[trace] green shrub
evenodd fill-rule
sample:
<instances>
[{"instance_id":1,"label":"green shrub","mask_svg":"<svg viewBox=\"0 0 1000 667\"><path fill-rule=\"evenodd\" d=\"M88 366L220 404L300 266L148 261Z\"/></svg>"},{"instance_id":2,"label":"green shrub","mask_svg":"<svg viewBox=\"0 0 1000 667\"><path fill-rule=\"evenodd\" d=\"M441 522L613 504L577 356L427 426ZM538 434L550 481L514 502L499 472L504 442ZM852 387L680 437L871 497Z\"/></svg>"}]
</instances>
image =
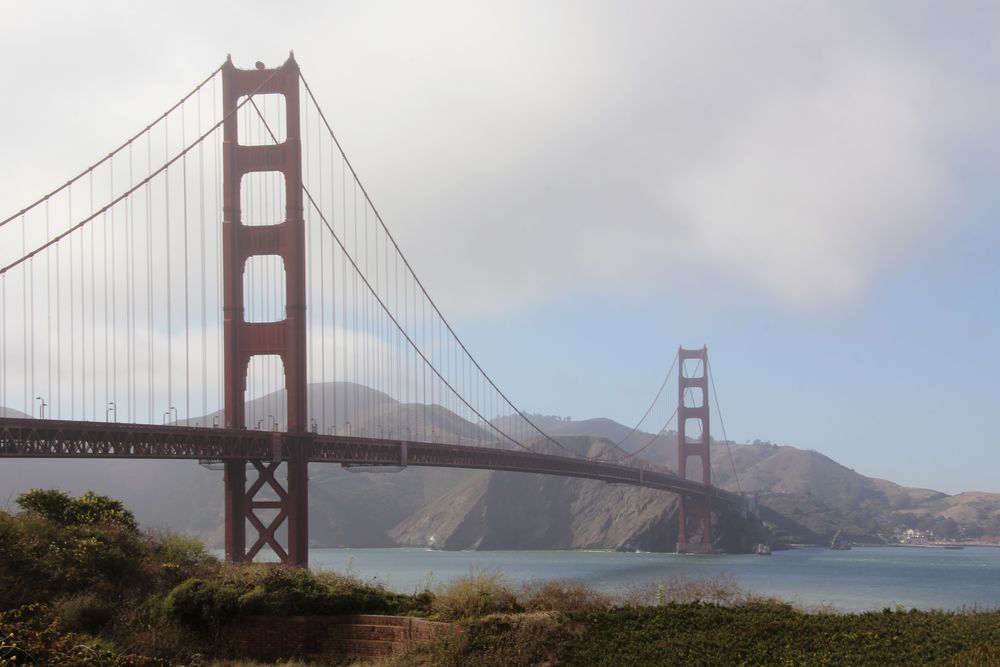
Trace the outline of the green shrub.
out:
<instances>
[{"instance_id":1,"label":"green shrub","mask_svg":"<svg viewBox=\"0 0 1000 667\"><path fill-rule=\"evenodd\" d=\"M62 491L34 489L18 496L17 503L25 511L35 513L51 521L64 525L83 525L114 524L133 532L137 531L138 526L134 516L120 501L89 491L75 499Z\"/></svg>"},{"instance_id":2,"label":"green shrub","mask_svg":"<svg viewBox=\"0 0 1000 667\"><path fill-rule=\"evenodd\" d=\"M219 571L221 564L217 558L208 552L200 541L168 531L155 531L148 534L150 552L144 567L149 576L160 580L166 586L174 586L184 579L195 576L200 577L211 576Z\"/></svg>"},{"instance_id":3,"label":"green shrub","mask_svg":"<svg viewBox=\"0 0 1000 667\"><path fill-rule=\"evenodd\" d=\"M63 525L33 512L23 512L14 517L0 512L0 564L0 609L9 609L34 602L48 601L86 591L113 589L132 589L141 587L140 566L145 550L141 536L130 529L119 524L83 525Z\"/></svg>"},{"instance_id":4,"label":"green shrub","mask_svg":"<svg viewBox=\"0 0 1000 667\"><path fill-rule=\"evenodd\" d=\"M190 578L176 586L163 601L163 612L171 619L210 637L226 621L239 616L275 616L351 614L364 613L385 614L430 613L431 595L408 596L390 592L379 586L364 583L356 579L326 573L315 575L306 570L269 565L221 568L213 578Z\"/></svg>"},{"instance_id":5,"label":"green shrub","mask_svg":"<svg viewBox=\"0 0 1000 667\"><path fill-rule=\"evenodd\" d=\"M405 655L390 663L396 667L407 665L433 665L443 667L488 667L555 664L564 645L572 639L572 632L558 616L550 613L528 613L524 614L496 614L462 621L459 625L460 632L446 634L424 645L419 645Z\"/></svg>"},{"instance_id":6,"label":"green shrub","mask_svg":"<svg viewBox=\"0 0 1000 667\"><path fill-rule=\"evenodd\" d=\"M122 664L114 652L105 645L89 638L63 629L55 617L51 608L40 604L33 604L0 613L0 644L8 648L0 656L0 667L12 667L25 663L25 658L30 656L35 665L44 665L48 667L97 667Z\"/></svg>"},{"instance_id":7,"label":"green shrub","mask_svg":"<svg viewBox=\"0 0 1000 667\"><path fill-rule=\"evenodd\" d=\"M90 593L84 593L63 600L56 605L55 614L61 627L72 632L79 632L96 635L111 621L114 614L114 609L106 598Z\"/></svg>"},{"instance_id":8,"label":"green shrub","mask_svg":"<svg viewBox=\"0 0 1000 667\"><path fill-rule=\"evenodd\" d=\"M239 608L239 591L221 581L209 581L198 578L189 578L177 586L168 594L163 603L165 613L174 620L193 630L215 636L222 623L236 615Z\"/></svg>"}]
</instances>

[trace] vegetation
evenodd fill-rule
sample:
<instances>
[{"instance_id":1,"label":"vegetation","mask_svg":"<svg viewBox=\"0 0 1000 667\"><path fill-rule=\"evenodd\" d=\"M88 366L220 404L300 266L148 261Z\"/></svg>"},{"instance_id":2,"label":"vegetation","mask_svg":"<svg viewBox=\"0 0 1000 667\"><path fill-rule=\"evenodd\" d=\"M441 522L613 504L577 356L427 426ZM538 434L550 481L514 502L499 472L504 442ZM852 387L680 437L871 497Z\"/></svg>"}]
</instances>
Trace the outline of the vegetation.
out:
<instances>
[{"instance_id":1,"label":"vegetation","mask_svg":"<svg viewBox=\"0 0 1000 667\"><path fill-rule=\"evenodd\" d=\"M206 552L201 543L166 532L140 532L131 513L116 501L90 493L76 499L55 491L33 491L18 498L20 513L0 513L0 666L28 664L63 666L169 667L175 665L214 667L250 667L256 663L233 661L220 639L222 627L242 617L363 613L416 615L455 623L461 629L385 662L389 665L738 665L761 664L804 665L1000 665L1000 612L955 613L888 610L880 613L850 614L800 610L776 600L757 597L725 578L702 581L672 580L629 588L612 597L575 583L543 582L511 587L497 572L479 572L413 595L401 595L350 576L327 572L312 573L275 566L228 567ZM287 666L306 667L306 662L291 662Z\"/></svg>"},{"instance_id":2,"label":"vegetation","mask_svg":"<svg viewBox=\"0 0 1000 667\"><path fill-rule=\"evenodd\" d=\"M263 565L237 567L223 565L197 541L163 531L139 532L134 516L117 501L90 492L76 499L59 491L35 490L18 497L19 513L0 512L0 666L33 663L43 665L203 665L207 657L226 657L219 631L225 623L243 616L363 613L429 615L432 594L400 595L349 576Z\"/></svg>"},{"instance_id":3,"label":"vegetation","mask_svg":"<svg viewBox=\"0 0 1000 667\"><path fill-rule=\"evenodd\" d=\"M1000 612L944 612L895 609L861 614L803 611L776 600L756 597L726 579L697 582L674 580L626 591L614 599L603 597L581 598L576 586L545 583L546 596L533 600L532 608L558 611L495 614L461 619L462 634L443 638L395 660L396 667L408 665L649 665L1000 665ZM558 608L567 599L581 602Z\"/></svg>"}]
</instances>

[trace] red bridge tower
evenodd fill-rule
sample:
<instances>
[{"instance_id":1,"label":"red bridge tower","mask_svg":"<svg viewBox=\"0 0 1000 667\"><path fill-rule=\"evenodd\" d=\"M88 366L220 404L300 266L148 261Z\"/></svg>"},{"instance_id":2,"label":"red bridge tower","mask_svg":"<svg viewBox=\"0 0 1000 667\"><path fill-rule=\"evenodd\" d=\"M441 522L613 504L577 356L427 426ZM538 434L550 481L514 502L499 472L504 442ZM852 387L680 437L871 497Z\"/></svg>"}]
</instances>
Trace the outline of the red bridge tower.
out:
<instances>
[{"instance_id":1,"label":"red bridge tower","mask_svg":"<svg viewBox=\"0 0 1000 667\"><path fill-rule=\"evenodd\" d=\"M695 475L696 480L706 485L711 485L710 441L708 390L707 347L694 350L680 348L678 354L678 475L686 480L688 458L696 457L701 459L701 479ZM711 504L708 496L688 496L681 493L678 504L678 519L679 527L677 547L677 553L712 553ZM689 360L698 362L691 371L695 375L689 375L685 362Z\"/></svg>"},{"instance_id":2,"label":"red bridge tower","mask_svg":"<svg viewBox=\"0 0 1000 667\"><path fill-rule=\"evenodd\" d=\"M307 432L306 297L306 276L299 104L299 69L292 56L278 69L237 70L228 58L222 73L224 128L223 157L223 246L225 427L245 429L245 407L248 366L253 355L278 355L283 362L287 400L287 432L301 434ZM308 558L307 454L304 442L293 442L282 451L286 438L275 435L272 461L249 461L257 471L257 479L247 488L247 460L225 460L225 548L227 561L251 561L263 546L270 546L285 565L306 566ZM286 306L285 319L273 322L247 322L244 317L244 271L248 258L261 255L278 255L283 261L285 272ZM240 145L237 107L242 96L280 94L285 99L286 141L273 145ZM240 207L243 175L255 172L281 172L285 183L285 218L268 225L243 225ZM272 489L278 500L259 500L255 497L266 485ZM255 512L260 509L278 511L266 524ZM257 531L257 539L247 548L247 522ZM283 487L276 473L282 461L286 464L286 483ZM287 548L281 545L278 530L287 524Z\"/></svg>"}]
</instances>

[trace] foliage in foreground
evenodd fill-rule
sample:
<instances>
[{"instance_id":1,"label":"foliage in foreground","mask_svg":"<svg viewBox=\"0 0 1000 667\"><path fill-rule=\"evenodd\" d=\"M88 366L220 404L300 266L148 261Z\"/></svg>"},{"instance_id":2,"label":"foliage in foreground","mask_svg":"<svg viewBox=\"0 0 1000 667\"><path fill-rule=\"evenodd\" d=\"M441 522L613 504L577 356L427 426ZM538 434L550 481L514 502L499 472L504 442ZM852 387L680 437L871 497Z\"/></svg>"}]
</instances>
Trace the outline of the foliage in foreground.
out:
<instances>
[{"instance_id":1,"label":"foliage in foreground","mask_svg":"<svg viewBox=\"0 0 1000 667\"><path fill-rule=\"evenodd\" d=\"M567 665L708 665L831 665L1000 665L1000 613L960 613L888 610L862 614L811 614L771 601L730 606L700 603L672 604L650 607L620 607L563 613L501 614L463 621L463 633L439 640L395 661L395 665L489 666L550 664Z\"/></svg>"},{"instance_id":2,"label":"foliage in foreground","mask_svg":"<svg viewBox=\"0 0 1000 667\"><path fill-rule=\"evenodd\" d=\"M380 586L364 583L354 578L330 572L313 573L304 570L265 566L225 567L213 578L190 577L171 590L164 600L163 609L168 617L193 631L206 633L213 638L224 622L245 616L284 616L353 614L426 615L430 609L431 594L405 595L389 592Z\"/></svg>"},{"instance_id":3,"label":"foliage in foreground","mask_svg":"<svg viewBox=\"0 0 1000 667\"><path fill-rule=\"evenodd\" d=\"M565 664L668 664L723 665L727 664L864 665L968 664L965 659L993 652L994 659L1000 658L994 648L1000 640L1000 613L964 614L889 610L860 614L808 614L786 605L769 603L729 607L709 605L672 605L656 608L617 609L609 613L583 613L567 619L580 628L579 638L563 654Z\"/></svg>"},{"instance_id":4,"label":"foliage in foreground","mask_svg":"<svg viewBox=\"0 0 1000 667\"><path fill-rule=\"evenodd\" d=\"M218 632L227 621L240 617L362 613L411 614L456 622L462 630L389 661L395 665L729 665L752 664L813 665L1000 665L1000 612L961 613L906 611L860 614L807 613L777 601L756 597L726 578L697 581L675 579L626 589L616 596L600 594L580 584L549 582L510 587L497 572L473 572L433 591L404 596L348 576L267 566L229 567L218 562L198 542L166 532L139 532L131 514L118 502L91 493L76 499L57 492L45 491L21 495L19 514L0 512L0 667L25 663L29 654L37 664L56 666L168 667L172 665L236 667L253 663L209 662L227 657Z\"/></svg>"},{"instance_id":5,"label":"foliage in foreground","mask_svg":"<svg viewBox=\"0 0 1000 667\"><path fill-rule=\"evenodd\" d=\"M427 615L432 594L400 595L352 577L262 565L239 567L225 565L206 552L202 543L167 532L140 532L133 516L120 502L90 492L76 499L59 491L35 490L16 499L22 511L15 514L0 511L0 667L33 661L45 665L161 666L202 664L206 657L225 657L225 647L218 641L223 623L244 615L292 615L366 613Z\"/></svg>"}]
</instances>

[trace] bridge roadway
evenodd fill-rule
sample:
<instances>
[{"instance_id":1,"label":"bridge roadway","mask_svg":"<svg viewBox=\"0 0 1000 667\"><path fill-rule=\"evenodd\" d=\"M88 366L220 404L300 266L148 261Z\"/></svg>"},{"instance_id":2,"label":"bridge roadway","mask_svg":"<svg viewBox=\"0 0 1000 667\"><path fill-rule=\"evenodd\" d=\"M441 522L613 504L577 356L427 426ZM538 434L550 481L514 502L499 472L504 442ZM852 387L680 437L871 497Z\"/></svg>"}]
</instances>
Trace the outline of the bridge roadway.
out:
<instances>
[{"instance_id":1,"label":"bridge roadway","mask_svg":"<svg viewBox=\"0 0 1000 667\"><path fill-rule=\"evenodd\" d=\"M706 497L740 507L743 501L739 495L669 473L583 458L487 447L375 438L180 426L109 423L23 418L0 418L0 458L113 458L117 459L256 460L278 461L284 459L293 448L306 448L309 462L364 466L417 466L499 470L576 477L657 489L685 495Z\"/></svg>"}]
</instances>

